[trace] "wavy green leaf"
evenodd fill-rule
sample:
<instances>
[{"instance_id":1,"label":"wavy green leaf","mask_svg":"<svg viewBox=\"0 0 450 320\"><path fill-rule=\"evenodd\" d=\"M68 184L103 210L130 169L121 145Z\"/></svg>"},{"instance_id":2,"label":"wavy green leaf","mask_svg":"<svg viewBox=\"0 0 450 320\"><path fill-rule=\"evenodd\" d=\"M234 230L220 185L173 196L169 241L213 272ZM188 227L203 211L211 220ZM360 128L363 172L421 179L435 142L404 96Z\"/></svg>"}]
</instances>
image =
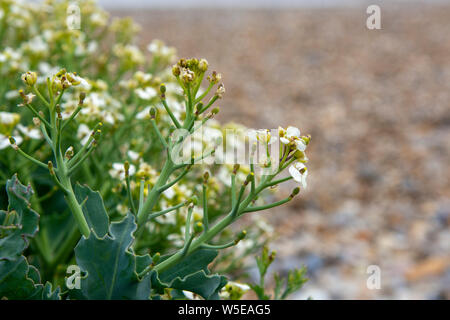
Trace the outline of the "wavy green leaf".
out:
<instances>
[{"instance_id":1,"label":"wavy green leaf","mask_svg":"<svg viewBox=\"0 0 450 320\"><path fill-rule=\"evenodd\" d=\"M219 251L208 249L201 249L196 251L171 268L158 275L154 271L152 274L152 285L157 293L162 293L164 288L170 288L180 290L185 290L193 292L208 300L213 299L219 299L219 291L226 285L227 281L226 277L218 275L209 275L208 264L211 263L216 257Z\"/></svg>"},{"instance_id":2,"label":"wavy green leaf","mask_svg":"<svg viewBox=\"0 0 450 320\"><path fill-rule=\"evenodd\" d=\"M16 260L29 245L29 238L34 236L38 229L39 215L31 209L29 200L34 193L30 186L25 186L20 183L15 174L6 184L6 189L9 202L8 212L1 211L0 216L0 260Z\"/></svg>"},{"instance_id":3,"label":"wavy green leaf","mask_svg":"<svg viewBox=\"0 0 450 320\"><path fill-rule=\"evenodd\" d=\"M42 300L56 300L60 299L59 293L59 288L52 292L52 287L50 283L46 283L46 285L39 284L40 280L39 274L35 268L29 265L24 256L21 256L14 261L6 260L0 261L0 299L6 298L10 300L35 299Z\"/></svg>"},{"instance_id":4,"label":"wavy green leaf","mask_svg":"<svg viewBox=\"0 0 450 320\"><path fill-rule=\"evenodd\" d=\"M88 238L82 237L75 249L75 255L77 263L83 271L87 273L86 277L82 278L81 283L81 292L86 299L100 299L104 300L113 299L149 299L151 287L150 275L146 275L143 279L138 279L136 257L132 252L130 247L134 239L133 234L136 229L135 217L129 213L123 220L117 223L111 223L109 230L109 235L99 239L93 232Z\"/></svg>"},{"instance_id":5,"label":"wavy green leaf","mask_svg":"<svg viewBox=\"0 0 450 320\"><path fill-rule=\"evenodd\" d=\"M87 186L83 186L79 184L75 184L74 192L78 202L82 204L82 209L87 222L90 228L94 230L98 237L104 237L108 232L109 220L103 201L99 192L95 192Z\"/></svg>"}]
</instances>

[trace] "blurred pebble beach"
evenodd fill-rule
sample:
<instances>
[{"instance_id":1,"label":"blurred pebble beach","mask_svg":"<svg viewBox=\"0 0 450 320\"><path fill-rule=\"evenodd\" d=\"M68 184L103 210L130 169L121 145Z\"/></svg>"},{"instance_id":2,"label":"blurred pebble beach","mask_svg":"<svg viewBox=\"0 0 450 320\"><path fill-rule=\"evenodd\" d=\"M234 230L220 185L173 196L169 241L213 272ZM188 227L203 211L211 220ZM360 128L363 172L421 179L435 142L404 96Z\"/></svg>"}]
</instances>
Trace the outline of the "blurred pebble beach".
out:
<instances>
[{"instance_id":1,"label":"blurred pebble beach","mask_svg":"<svg viewBox=\"0 0 450 320\"><path fill-rule=\"evenodd\" d=\"M130 15L142 26L141 37L143 47L156 37L177 48L179 57L205 57L213 68L221 72L227 91L219 105L221 109L218 119L222 122L236 121L253 128L271 128L292 125L313 136L308 150L309 164L308 187L287 206L261 214L274 225L277 236L271 247L279 252L273 269L282 272L305 263L309 270L309 282L292 299L339 299L450 299L450 3L405 5L398 4L382 6L381 30L367 30L366 25L366 7L249 9L203 9L169 10L155 9L135 10L111 9L112 15ZM369 290L366 285L368 265L378 265L381 271L381 289ZM286 188L280 193L288 195L290 190Z\"/></svg>"}]
</instances>

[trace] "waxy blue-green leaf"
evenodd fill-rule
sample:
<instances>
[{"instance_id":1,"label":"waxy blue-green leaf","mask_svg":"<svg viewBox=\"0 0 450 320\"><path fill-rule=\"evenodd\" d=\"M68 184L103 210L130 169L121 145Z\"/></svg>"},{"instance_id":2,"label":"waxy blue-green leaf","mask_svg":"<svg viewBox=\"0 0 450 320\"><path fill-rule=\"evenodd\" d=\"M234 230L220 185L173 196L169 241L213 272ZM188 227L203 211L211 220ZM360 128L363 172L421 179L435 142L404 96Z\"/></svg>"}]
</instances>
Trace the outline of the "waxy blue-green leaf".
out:
<instances>
[{"instance_id":1,"label":"waxy blue-green leaf","mask_svg":"<svg viewBox=\"0 0 450 320\"><path fill-rule=\"evenodd\" d=\"M152 272L152 285L157 293L162 293L164 288L170 288L180 290L186 290L197 294L208 300L213 299L219 299L218 292L226 285L227 280L224 276L216 275L209 275L208 264L211 263L216 257L219 251L208 249L200 249L188 256L179 263L158 275L156 272Z\"/></svg>"},{"instance_id":2,"label":"waxy blue-green leaf","mask_svg":"<svg viewBox=\"0 0 450 320\"><path fill-rule=\"evenodd\" d=\"M15 174L6 184L6 189L9 201L8 212L4 211L0 211L0 260L14 260L21 256L22 252L29 246L29 238L34 236L38 229L39 215L30 208L30 201L33 191L30 186L25 186L20 183Z\"/></svg>"},{"instance_id":3,"label":"waxy blue-green leaf","mask_svg":"<svg viewBox=\"0 0 450 320\"><path fill-rule=\"evenodd\" d=\"M93 231L88 238L82 237L75 249L75 255L78 266L88 275L81 279L81 292L86 299L149 299L151 287L150 279L150 275L146 275L143 279L139 279L137 271L136 257L132 252L130 247L134 239L133 234L136 229L135 217L129 213L122 221L110 224L109 234L102 238L97 237Z\"/></svg>"},{"instance_id":4,"label":"waxy blue-green leaf","mask_svg":"<svg viewBox=\"0 0 450 320\"><path fill-rule=\"evenodd\" d=\"M60 293L59 288L52 292L52 287L50 283L46 283L46 285L39 284L40 278L38 271L32 266L30 266L23 255L12 261L8 260L0 261L0 299L6 298L10 300L38 299L39 300L60 300Z\"/></svg>"},{"instance_id":5,"label":"waxy blue-green leaf","mask_svg":"<svg viewBox=\"0 0 450 320\"><path fill-rule=\"evenodd\" d=\"M90 228L94 230L97 236L101 237L105 236L108 232L109 220L103 201L99 192L95 192L88 187L76 183L74 190L77 201L82 205L82 209L87 222Z\"/></svg>"},{"instance_id":6,"label":"waxy blue-green leaf","mask_svg":"<svg viewBox=\"0 0 450 320\"><path fill-rule=\"evenodd\" d=\"M161 273L159 277L162 282L168 283L178 277L182 278L201 270L207 271L207 266L216 258L218 254L218 250L208 249L199 249L188 256L172 267ZM167 257L163 257L162 260L163 260Z\"/></svg>"}]
</instances>

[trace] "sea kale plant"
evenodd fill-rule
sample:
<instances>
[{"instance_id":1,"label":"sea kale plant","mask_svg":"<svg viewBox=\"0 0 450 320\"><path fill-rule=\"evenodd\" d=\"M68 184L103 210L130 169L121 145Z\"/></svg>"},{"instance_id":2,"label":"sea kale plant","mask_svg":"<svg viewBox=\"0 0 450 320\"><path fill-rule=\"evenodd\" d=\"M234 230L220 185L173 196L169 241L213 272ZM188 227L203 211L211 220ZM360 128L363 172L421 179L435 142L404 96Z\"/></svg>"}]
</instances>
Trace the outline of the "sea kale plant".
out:
<instances>
[{"instance_id":1,"label":"sea kale plant","mask_svg":"<svg viewBox=\"0 0 450 320\"><path fill-rule=\"evenodd\" d=\"M0 196L0 253L0 299L239 299L251 289L259 299L285 299L305 282L305 269L293 270L284 278L276 274L273 294L266 292L265 275L276 254L267 250L271 230L258 212L286 204L306 186L306 149L311 139L292 126L273 130L249 130L238 124L221 125L213 118L220 110L216 105L225 93L221 72L211 71L206 59L176 59L174 49L157 40L148 44L149 57L133 44L138 27L128 18L108 21L108 15L91 1L78 1L75 9L69 1L45 1L39 4L0 0L0 183L4 191ZM263 249L257 260L259 283L242 283L249 257ZM292 179L299 185L281 200L279 185ZM66 17L74 10L80 14L79 28L68 28ZM239 222L243 216L250 216L252 224Z\"/></svg>"}]
</instances>

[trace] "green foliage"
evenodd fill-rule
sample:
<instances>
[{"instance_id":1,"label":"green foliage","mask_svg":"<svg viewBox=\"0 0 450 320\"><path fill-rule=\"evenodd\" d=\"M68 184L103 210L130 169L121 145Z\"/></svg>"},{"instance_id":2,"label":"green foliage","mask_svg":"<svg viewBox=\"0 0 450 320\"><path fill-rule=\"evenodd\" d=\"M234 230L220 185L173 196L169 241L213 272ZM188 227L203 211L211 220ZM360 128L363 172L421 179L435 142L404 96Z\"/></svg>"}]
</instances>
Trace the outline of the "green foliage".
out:
<instances>
[{"instance_id":1,"label":"green foliage","mask_svg":"<svg viewBox=\"0 0 450 320\"><path fill-rule=\"evenodd\" d=\"M89 226L95 233L99 237L104 237L108 232L109 224L109 220L103 201L99 192L95 192L91 190L88 186L81 186L80 184L76 184L74 190L77 201L82 205L82 209L87 222Z\"/></svg>"},{"instance_id":2,"label":"green foliage","mask_svg":"<svg viewBox=\"0 0 450 320\"><path fill-rule=\"evenodd\" d=\"M153 273L153 280L157 285L158 293L163 293L162 289L169 288L190 291L199 295L205 299L219 299L219 292L227 282L226 278L224 276L216 275L211 275L208 269L208 265L215 259L218 253L216 250L205 249L201 249L182 260L171 268L161 273L159 276L155 273Z\"/></svg>"},{"instance_id":3,"label":"green foliage","mask_svg":"<svg viewBox=\"0 0 450 320\"><path fill-rule=\"evenodd\" d=\"M307 270L304 266L299 269L289 270L287 278L281 278L278 272L274 274L275 287L273 297L270 294L266 293L265 286L265 277L270 266L275 261L276 252L274 251L269 252L268 246L264 246L261 254L256 260L260 278L259 284L251 284L250 287L256 294L260 300L268 300L272 298L278 300L284 300L291 294L299 290L308 279L306 277Z\"/></svg>"},{"instance_id":4,"label":"green foliage","mask_svg":"<svg viewBox=\"0 0 450 320\"><path fill-rule=\"evenodd\" d=\"M18 180L15 174L12 179L7 182L6 187L9 203L8 211L0 211L0 259L14 260L29 246L29 239L35 235L38 229L38 225L39 215L31 209L29 201L33 193L31 187L23 186Z\"/></svg>"},{"instance_id":5,"label":"green foliage","mask_svg":"<svg viewBox=\"0 0 450 320\"><path fill-rule=\"evenodd\" d=\"M40 278L39 271L34 267L28 264L26 258L22 255L24 250L28 247L29 241L37 232L39 215L30 208L29 200L33 193L32 189L21 184L15 175L12 179L8 180L6 185L9 202L8 211L0 211L0 298L15 299L59 299L59 288L52 292L52 286L50 283L40 284Z\"/></svg>"},{"instance_id":6,"label":"green foliage","mask_svg":"<svg viewBox=\"0 0 450 320\"><path fill-rule=\"evenodd\" d=\"M143 300L149 298L151 286L150 281L150 276L146 275L141 279L139 279L136 266L136 257L130 249L133 239L133 233L136 229L136 223L133 215L129 214L120 222L111 223L109 232L110 234L100 239L93 231L87 239L83 237L75 248L75 255L77 263L87 274L81 281L81 290L84 297L88 299L136 299Z\"/></svg>"}]
</instances>

